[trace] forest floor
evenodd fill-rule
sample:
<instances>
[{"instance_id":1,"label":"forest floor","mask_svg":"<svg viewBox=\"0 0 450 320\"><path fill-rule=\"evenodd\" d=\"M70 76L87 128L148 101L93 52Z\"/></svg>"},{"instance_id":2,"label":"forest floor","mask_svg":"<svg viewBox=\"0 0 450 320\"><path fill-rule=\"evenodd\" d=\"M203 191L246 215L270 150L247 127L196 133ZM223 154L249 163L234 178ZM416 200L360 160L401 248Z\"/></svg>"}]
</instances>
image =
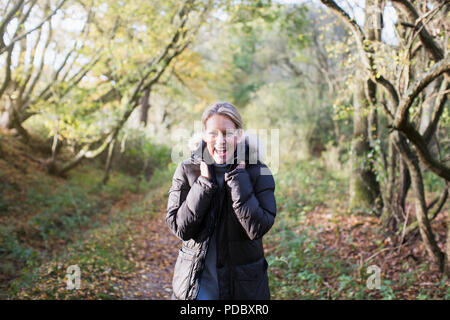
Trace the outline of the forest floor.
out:
<instances>
[{"instance_id":1,"label":"forest floor","mask_svg":"<svg viewBox=\"0 0 450 320\"><path fill-rule=\"evenodd\" d=\"M429 259L418 232L414 232L403 243L401 235L386 232L377 216L360 210L349 211L346 204L347 200L348 178L337 171L328 171L319 163L308 161L301 161L283 168L277 178L277 190L278 211L276 223L266 238L268 256L271 273L269 278L274 299L450 299L450 281L446 276L442 277L437 269ZM431 224L438 244L444 249L447 233L447 219L449 207L448 203ZM415 220L413 200L408 196L406 210L410 222ZM431 199L439 194L429 192L426 199Z\"/></svg>"},{"instance_id":2,"label":"forest floor","mask_svg":"<svg viewBox=\"0 0 450 320\"><path fill-rule=\"evenodd\" d=\"M102 164L98 162L83 165L73 170L66 179L46 174L43 160L45 155L30 149L5 132L0 132L2 141L2 152L0 156L0 299L170 299L172 270L178 252L179 240L170 234L164 220L167 195L173 169L162 169L151 180L138 182L135 178L126 174L113 171L106 187L98 184L103 174ZM79 265L81 273L81 289L67 290L67 268L72 265ZM157 181L159 174L168 174Z\"/></svg>"},{"instance_id":3,"label":"forest floor","mask_svg":"<svg viewBox=\"0 0 450 320\"><path fill-rule=\"evenodd\" d=\"M118 283L119 293L120 299L140 299L144 300L151 299L170 299L172 291L172 284L173 268L177 257L180 240L170 233L165 222L164 204L160 214L136 227L135 242L137 250L141 252L141 255L137 257L138 261L134 275L127 282Z\"/></svg>"},{"instance_id":4,"label":"forest floor","mask_svg":"<svg viewBox=\"0 0 450 320\"><path fill-rule=\"evenodd\" d=\"M86 165L76 170L67 180L47 175L35 161L23 157L24 150L9 148L0 160L0 187L2 192L0 200L0 298L13 299L170 299L173 269L181 242L169 230L165 222L167 197L174 166L157 171L149 182L136 189L136 181L122 174L113 173L108 187L100 188L94 183L103 172L95 166ZM286 166L282 174L276 175L278 212L274 226L265 237L265 250L269 266L269 277L272 299L450 299L450 286L447 278L442 278L430 262L418 235L400 246L394 238L381 234L378 217L362 213L349 214L345 207L347 185L338 177L327 173L321 165L302 162L292 167ZM448 207L432 222L439 244L443 245L447 228L445 218ZM67 289L67 267L77 265L80 269L81 288ZM368 286L370 265L380 270L380 287L371 290ZM414 209L408 206L409 211L413 216Z\"/></svg>"},{"instance_id":5,"label":"forest floor","mask_svg":"<svg viewBox=\"0 0 450 320\"><path fill-rule=\"evenodd\" d=\"M327 293L323 298L344 299L360 298L387 299L425 299L430 298L435 299L449 297L449 282L447 278L441 279L437 268L431 265L425 249L417 232L404 243L399 243L399 237L388 236L380 232L379 218L368 215L360 215L336 214L337 208L317 207L316 210L311 211L306 214L305 224L314 231L308 231L308 235L318 240L314 249L320 252L330 260L337 264L342 263L348 266L341 269L342 274L336 273L328 274L324 271L322 284L328 288ZM440 215L433 225L437 240L441 244L445 242L447 229L444 215ZM375 274L375 269L379 270L379 288L369 288L369 278Z\"/></svg>"}]
</instances>

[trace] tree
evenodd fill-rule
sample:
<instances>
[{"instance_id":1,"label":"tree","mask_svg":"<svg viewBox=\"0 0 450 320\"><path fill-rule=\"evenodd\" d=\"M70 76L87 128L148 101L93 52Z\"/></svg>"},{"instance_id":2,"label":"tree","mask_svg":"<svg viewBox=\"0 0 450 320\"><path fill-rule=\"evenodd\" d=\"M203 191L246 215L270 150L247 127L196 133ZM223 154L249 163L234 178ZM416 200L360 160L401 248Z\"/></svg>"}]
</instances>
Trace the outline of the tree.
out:
<instances>
[{"instance_id":1,"label":"tree","mask_svg":"<svg viewBox=\"0 0 450 320\"><path fill-rule=\"evenodd\" d=\"M435 159L426 142L430 134L435 131L441 117L446 98L442 98L434 107L434 114L423 134L419 133L413 124L410 114L417 96L426 94L425 88L436 79L443 76L444 85L439 87L439 91L432 94L445 95L448 86L448 73L450 69L449 60L444 53L442 46L438 44L437 39L432 38L424 21L426 17L443 15L447 15L448 3L440 4L434 4L434 9L421 8L429 11L419 17L418 11L411 2L405 0L393 1L398 7L407 12L408 17L416 20L407 22L406 26L413 26L412 32L405 33L408 37L404 41L405 46L400 46L397 56L406 55L406 68L398 64L396 69L404 72L397 81L390 81L389 77L394 78L400 74L391 74L377 63L381 55L377 50L377 43L369 39L366 33L335 1L321 0L324 4L339 16L352 31L366 70L372 81L385 90L388 102L383 111L390 122L391 134L394 147L400 154L407 166L411 179L411 185L414 193L417 223L426 249L433 261L439 268L441 272L450 273L449 259L443 251L438 246L430 224L424 190L422 174L419 161L437 175L443 178L448 182L450 178L449 168L441 161ZM414 44L427 53L425 65L420 64L413 74L412 68L415 55ZM403 83L400 87L396 87L393 83Z\"/></svg>"},{"instance_id":2,"label":"tree","mask_svg":"<svg viewBox=\"0 0 450 320\"><path fill-rule=\"evenodd\" d=\"M152 44L146 43L133 33L133 29L140 30L143 36L147 35L146 31L151 25L141 26L134 24L130 21L126 21L132 18L140 20L144 15L148 15L151 8L154 15L160 15L162 10L172 9L171 14L165 13L163 19L167 23L171 22L165 34L155 34L161 38L152 39L155 43L159 43L159 50L153 50L154 56L142 56L137 47L129 56L127 51L121 51L128 47L130 43L118 41L119 45L113 47L119 54L124 54L126 58L130 59L136 69L134 70L127 64L123 64L124 60L114 60L115 65L107 62L108 72L106 76L110 87L106 92L116 92L111 102L122 111L108 128L104 134L82 145L77 153L70 161L58 166L53 162L50 167L50 171L60 175L64 174L77 165L85 158L93 158L97 156L115 141L119 132L134 110L139 106L143 92L149 90L158 82L173 60L183 52L191 42L212 5L211 1L198 4L191 0L187 0L179 7L176 2L168 3L168 7L160 8L149 3L145 6L126 3L111 6L111 10L114 14L118 14L118 20L124 19L127 23L119 23L119 33L126 38L130 37L133 43L144 43L144 47ZM137 10L134 16L123 10L126 6L130 10ZM99 99L106 103L105 95Z\"/></svg>"},{"instance_id":3,"label":"tree","mask_svg":"<svg viewBox=\"0 0 450 320\"><path fill-rule=\"evenodd\" d=\"M55 29L54 23L58 15L64 17L66 11L60 7L68 1L58 2L53 10L51 0L38 5L37 1L29 1L23 3L16 14L16 18L9 20L9 24L18 23L17 27L13 31L10 42L5 46L6 53L5 62L5 75L0 92L0 98L3 104L0 120L0 125L6 128L17 130L26 143L39 146L44 143L34 139L22 125L28 118L41 112L40 105L49 103L53 104L55 100L61 99L65 96L77 85L99 60L100 50L94 51L90 57L86 55L86 39L89 32L89 21L91 17L89 12L85 12L85 20L81 22L82 27L78 30L64 30L64 26L57 24ZM40 15L44 16L43 21L36 26L28 27L28 20L40 19ZM76 40L68 41L64 37L71 33L75 35ZM48 64L50 55L54 56L54 64ZM71 4L67 9L77 9L77 5ZM13 58L13 51L18 57L14 63ZM78 66L79 60L84 60L83 65ZM57 57L61 58L61 62L56 63Z\"/></svg>"},{"instance_id":4,"label":"tree","mask_svg":"<svg viewBox=\"0 0 450 320\"><path fill-rule=\"evenodd\" d=\"M36 6L37 2L36 0L18 0L14 2L8 1L4 4L2 0L4 16L0 23L0 55L12 49L17 42L23 39L33 32L42 28L45 23L50 20L65 3L68 0L61 0L52 11L46 10L46 15L39 20L41 21L28 30L24 30L23 25L30 16L30 14ZM17 25L16 30L10 38L5 42L8 26L15 22ZM51 2L47 2L47 8L48 10Z\"/></svg>"},{"instance_id":5,"label":"tree","mask_svg":"<svg viewBox=\"0 0 450 320\"><path fill-rule=\"evenodd\" d=\"M353 133L351 157L352 167L352 174L350 178L350 193L349 208L361 207L372 209L380 195L380 188L375 174L374 165L368 155L374 151L370 141L376 139L377 126L376 117L376 85L365 73L362 66L359 65L355 77L353 121L354 132ZM381 37L380 32L377 32L376 26L371 19L366 18L364 28L369 41L380 41ZM371 16L369 11L379 7L378 1L366 1L366 17ZM379 208L374 211L377 212Z\"/></svg>"}]
</instances>

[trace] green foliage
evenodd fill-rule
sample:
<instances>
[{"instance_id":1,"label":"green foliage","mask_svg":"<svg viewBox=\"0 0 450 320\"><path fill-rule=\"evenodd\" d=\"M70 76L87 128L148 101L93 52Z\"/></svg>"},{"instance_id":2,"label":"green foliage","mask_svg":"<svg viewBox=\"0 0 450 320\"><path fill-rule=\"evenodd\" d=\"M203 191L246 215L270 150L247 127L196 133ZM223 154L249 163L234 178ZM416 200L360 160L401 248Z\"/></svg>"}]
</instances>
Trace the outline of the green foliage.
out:
<instances>
[{"instance_id":1,"label":"green foliage","mask_svg":"<svg viewBox=\"0 0 450 320\"><path fill-rule=\"evenodd\" d=\"M367 282L369 277L368 268L372 261L356 264L349 259L343 259L340 253L329 247L324 246L321 240L324 234L320 224L316 227L308 222L325 207L330 208L331 221L335 221L332 237L340 237L346 227L340 224L339 215L344 214L348 184L347 179L325 169L316 161L300 161L293 163L284 163L275 178L276 182L277 216L273 227L265 238L266 254L269 265L269 283L273 299L396 299L405 295L405 288L410 292L407 296L416 295L416 299L432 299L441 298L448 282L446 276L427 290L418 285L425 272L430 272L430 266L426 261L413 271L407 261L404 262L404 270L398 272L398 278L392 278L392 273L387 274L381 273L380 289L368 289ZM354 241L361 241L348 234L345 243L350 247ZM438 288L440 293L437 298L436 293L432 288ZM383 249L383 242L380 240L378 249Z\"/></svg>"},{"instance_id":2,"label":"green foliage","mask_svg":"<svg viewBox=\"0 0 450 320\"><path fill-rule=\"evenodd\" d=\"M144 130L134 129L126 129L126 132L119 137L118 141L126 139L123 150L121 150L118 142L116 148L116 153L114 157L114 166L122 172L136 176L144 175L148 179L151 174L158 168L166 166L170 161L171 151L167 146L154 142L152 138L145 134Z\"/></svg>"},{"instance_id":3,"label":"green foliage","mask_svg":"<svg viewBox=\"0 0 450 320\"><path fill-rule=\"evenodd\" d=\"M287 8L283 11L281 21L280 20L281 29L284 33L285 30L288 40L288 44L289 48L299 52L310 44L310 40L307 34L307 25L308 21L306 15L308 10L307 6L303 5L295 5Z\"/></svg>"},{"instance_id":4,"label":"green foliage","mask_svg":"<svg viewBox=\"0 0 450 320\"><path fill-rule=\"evenodd\" d=\"M49 242L57 239L60 241L67 242L77 237L82 229L92 221L88 218L94 214L100 214L107 204L107 200L98 198L89 197L87 191L75 185L68 184L56 191L50 191L49 186L44 183L40 186L28 189L24 199L24 203L20 205L26 210L37 210L32 217L28 219L17 227L10 227L1 229L2 238L4 243L1 256L7 261L11 261L20 266L25 265L29 267L38 265L49 253L51 249ZM42 241L44 248L34 248L33 243L37 241ZM28 244L25 237L32 237L32 242ZM13 273L19 271L15 269Z\"/></svg>"},{"instance_id":5,"label":"green foliage","mask_svg":"<svg viewBox=\"0 0 450 320\"><path fill-rule=\"evenodd\" d=\"M156 146L151 152L156 161L161 161L158 167L163 169L156 172L157 181L142 182L138 191L135 177L119 172L113 171L107 185L99 188L103 173L103 169L97 167L95 163L78 168L72 172L69 181L56 188L53 181L44 175L39 184L29 186L26 190L21 203L16 205L16 209L21 211L21 221L7 225L0 225L0 272L12 278L22 273L24 282L40 281L32 275L32 270L38 268L41 264L52 256L61 244L66 245L84 238L87 229L94 229L100 226L101 217L107 214L115 201L122 198L125 192L142 192L163 185L162 181L170 181L167 171L174 170L173 166L164 166L164 160L167 164L167 147L160 147ZM96 261L101 264L112 259L118 259L117 263L123 264L126 259L121 261L116 257L109 256L111 252L102 253L100 246L98 251L103 260Z\"/></svg>"},{"instance_id":6,"label":"green foliage","mask_svg":"<svg viewBox=\"0 0 450 320\"><path fill-rule=\"evenodd\" d=\"M171 177L175 169L174 165L170 164L152 177L153 182L147 186L153 188L143 200L135 203L109 216L107 222L103 224L92 225L83 233L83 237L79 237L67 245L64 251L40 265L34 265L25 273L11 284L9 290L9 296L13 297L29 299L85 299L94 297L96 299L117 299L118 279L126 279L136 272L136 265L133 258L136 253L135 227L152 218L160 212L161 205L160 201L166 201L167 193ZM82 272L82 290L70 290L65 289L66 272L67 266L77 264Z\"/></svg>"},{"instance_id":7,"label":"green foliage","mask_svg":"<svg viewBox=\"0 0 450 320\"><path fill-rule=\"evenodd\" d=\"M300 161L296 163L285 163L276 176L276 195L278 211L276 221L267 238L266 243L269 247L274 246L276 249L267 255L271 271L270 280L271 292L275 293L275 299L302 299L329 298L331 293L325 284L328 278L339 274L351 272L351 268L343 261L336 261L331 252L324 252L317 248L318 240L314 236L315 228L305 225L305 214L320 205L335 206L330 199L338 199L343 189L346 190L345 181L335 177L316 164L310 161ZM336 180L337 184L329 183Z\"/></svg>"},{"instance_id":8,"label":"green foliage","mask_svg":"<svg viewBox=\"0 0 450 320\"><path fill-rule=\"evenodd\" d=\"M443 189L444 191L445 184L444 180L440 177L439 177L434 173L428 170L424 170L423 175L423 181L425 189L429 192L436 193L440 193Z\"/></svg>"},{"instance_id":9,"label":"green foliage","mask_svg":"<svg viewBox=\"0 0 450 320\"><path fill-rule=\"evenodd\" d=\"M232 90L231 94L233 101L236 105L245 106L251 100L251 96L262 84L261 79L256 79L255 74L259 71L255 63L255 59L257 52L257 47L261 47L262 43L261 39L259 39L259 33L261 32L261 28L259 25L251 24L255 27L247 27L244 32L240 34L232 44L233 52L231 58L232 67L231 70L231 77L235 79L235 81L232 86Z\"/></svg>"},{"instance_id":10,"label":"green foliage","mask_svg":"<svg viewBox=\"0 0 450 320\"><path fill-rule=\"evenodd\" d=\"M38 251L32 248L28 248L22 245L17 238L16 231L13 226L0 226L0 255L2 262L0 265L0 272L8 274L14 274L17 262L27 263L29 265L35 265L37 261L38 257Z\"/></svg>"},{"instance_id":11,"label":"green foliage","mask_svg":"<svg viewBox=\"0 0 450 320\"><path fill-rule=\"evenodd\" d=\"M88 215L92 214L86 191L75 186L66 186L55 193L37 193L34 189L29 190L26 199L28 205L32 207L40 207L40 212L27 221L28 225L38 231L41 238L46 242L50 237L62 239L67 239L71 237L73 232L89 222Z\"/></svg>"},{"instance_id":12,"label":"green foliage","mask_svg":"<svg viewBox=\"0 0 450 320\"><path fill-rule=\"evenodd\" d=\"M173 75L163 76L167 64L177 62L182 65L182 74L199 70L200 61L191 58L196 56L192 52L186 62L179 53L169 60L174 49L178 50L194 40L198 29L208 14L211 3L202 2L156 1L137 2L128 0L117 2L103 1L91 1L69 2L60 12L63 21L67 20L66 24L55 18L52 31L53 38L49 38L50 47L54 47L52 54L53 64L43 61L42 81L38 82L36 92L42 92L32 99L28 109L33 115L24 122L24 127L32 132L40 130L46 137L58 134L58 139L77 152L82 145L104 140L111 129L123 124L132 109L137 107L142 91L134 93L145 78L145 86L150 85L150 79L156 77L151 83L164 82L173 88L170 99L179 89L173 84L179 80L168 79ZM182 24L182 16L188 13L188 19ZM15 73L19 77L20 73L18 68ZM85 27L73 27L85 24ZM186 83L178 77L183 85Z\"/></svg>"},{"instance_id":13,"label":"green foliage","mask_svg":"<svg viewBox=\"0 0 450 320\"><path fill-rule=\"evenodd\" d=\"M245 111L244 116L247 121L248 128L272 128L280 130L280 156L284 158L298 158L303 159L313 155L317 156L320 152L324 150L328 141L334 138L333 131L333 123L331 117L331 107L315 96L319 92L310 92L309 94L314 96L313 99L305 101L299 98L303 90L301 91L289 81L278 81L280 82L266 84L256 93L252 101Z\"/></svg>"},{"instance_id":14,"label":"green foliage","mask_svg":"<svg viewBox=\"0 0 450 320\"><path fill-rule=\"evenodd\" d=\"M308 219L319 210L329 209L336 233L340 237L345 227L339 224L339 214L346 210L348 183L344 165L352 155L350 141L353 134L353 73L360 62L353 39L328 15L306 4L281 5L277 0L214 1L195 1L187 23L176 36L184 40L167 50L190 43L183 55L175 56L169 68L152 87L149 126L143 130L131 116L117 137L109 182L101 186L108 149L99 156L101 164L87 162L69 174L68 180L57 186L45 179L27 189L20 204L3 195L17 191L14 185L0 183L0 212L15 223L0 224L0 273L12 276L20 270L24 276L13 284L12 291L22 298L30 291L43 292L50 298L80 298L56 288L64 280L60 273L74 261L89 272L87 282L104 286L96 277L111 268L126 273L135 271L127 253L133 243L127 222L136 218L149 219L162 210L152 194L171 180L176 164L170 162L170 147L163 145L175 126L191 125L193 119L198 120L204 107L216 100L232 101L242 113L246 127L250 129L280 129L279 157L282 163L275 177L278 212L276 223L267 238L271 290L275 298L330 299L344 298L353 299L378 298L393 299L401 295L401 289L418 281L430 265L424 263L415 271L407 262L396 280L383 279L381 287L375 294L366 289L367 263L353 264L321 244L322 229L308 224ZM68 1L52 22L53 36L41 70L42 76L28 97L15 109L32 113L23 126L32 133L47 139L56 135L66 148L59 155L72 155L86 143L98 142L131 111L129 101L139 80L147 73L152 76L169 61L158 59L175 34L184 1L105 1ZM366 40L363 45L374 49L373 57L379 66L375 75L395 80L399 65L423 68L419 60L411 62L398 46L386 47L382 44ZM2 96L0 103L22 101L16 97L25 81L27 70L40 70L31 44L35 34L27 38L26 51L16 46L13 57L11 91ZM380 184L385 186L387 179L381 156L386 147L388 120L379 113L378 138L372 142L371 149L358 163L361 169L373 166ZM104 226L96 223L118 198L144 191L150 191L144 201L125 210L119 210ZM433 194L443 191L444 181L427 170L423 170L425 189ZM439 140L448 136L450 117L448 108L444 108L437 134ZM422 106L418 98L409 109L409 119L414 122L421 116ZM414 298L425 299L434 298L432 289L420 288ZM89 292L96 297L108 299L113 296L90 287ZM448 143L443 143L436 158L444 158L448 153ZM40 286L43 276L51 278L51 287ZM358 239L350 233L344 243L349 246ZM443 292L447 279L434 286ZM354 189L359 193L365 187L361 181ZM54 247L66 248L64 254L55 253ZM46 24L40 40L48 38ZM86 19L86 28L74 28ZM324 165L314 158L322 153ZM64 68L57 70L69 52ZM380 248L385 245L378 238L376 243ZM391 67L392 60L399 63L395 68ZM7 63L3 54L0 65ZM208 15L212 7L216 14ZM13 214L21 215L15 221Z\"/></svg>"},{"instance_id":15,"label":"green foliage","mask_svg":"<svg viewBox=\"0 0 450 320\"><path fill-rule=\"evenodd\" d=\"M276 184L281 187L276 189L276 198L280 200L281 209L294 210L292 214L308 212L316 206L323 205L334 207L333 199L339 199L339 195L346 191L348 187L348 181L340 177L336 174L328 171L316 162L303 160L292 163L283 163L276 177Z\"/></svg>"},{"instance_id":16,"label":"green foliage","mask_svg":"<svg viewBox=\"0 0 450 320\"><path fill-rule=\"evenodd\" d=\"M250 27L246 24L255 20L256 19L262 19L266 22L270 23L277 19L277 10L274 10L279 7L270 0L259 0L257 1L241 0L238 1L232 1L227 5L226 9L231 16L231 23L242 23L245 31L246 27Z\"/></svg>"}]
</instances>

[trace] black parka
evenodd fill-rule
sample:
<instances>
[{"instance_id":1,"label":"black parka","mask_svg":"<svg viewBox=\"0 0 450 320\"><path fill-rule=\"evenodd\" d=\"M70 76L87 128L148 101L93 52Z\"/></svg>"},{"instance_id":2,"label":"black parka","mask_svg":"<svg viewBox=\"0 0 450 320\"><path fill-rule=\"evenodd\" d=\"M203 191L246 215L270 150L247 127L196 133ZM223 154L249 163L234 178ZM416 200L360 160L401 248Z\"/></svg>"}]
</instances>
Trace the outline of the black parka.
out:
<instances>
[{"instance_id":1,"label":"black parka","mask_svg":"<svg viewBox=\"0 0 450 320\"><path fill-rule=\"evenodd\" d=\"M216 263L219 286L219 299L270 299L267 271L267 262L264 256L262 237L273 225L276 213L276 203L274 195L275 183L269 168L258 160L249 162L249 141L245 138L245 168L236 168L236 151L234 163L225 174L225 182L220 190L214 176L213 165L208 165L212 181L200 175L200 161L205 159L202 155L209 155L203 140L189 158L180 162L174 174L169 194L166 221L171 231L183 241L174 269L172 299L196 299L199 289L200 276L203 269L210 238L216 226L217 259Z\"/></svg>"}]
</instances>

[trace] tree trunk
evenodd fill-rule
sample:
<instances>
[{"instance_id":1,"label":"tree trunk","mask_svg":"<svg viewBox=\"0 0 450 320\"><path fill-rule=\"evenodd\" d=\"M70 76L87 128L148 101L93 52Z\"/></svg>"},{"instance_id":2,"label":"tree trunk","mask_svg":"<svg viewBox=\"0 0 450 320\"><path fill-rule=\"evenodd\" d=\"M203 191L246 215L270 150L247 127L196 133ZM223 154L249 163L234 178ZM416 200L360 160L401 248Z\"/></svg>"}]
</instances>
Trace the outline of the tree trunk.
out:
<instances>
[{"instance_id":1,"label":"tree trunk","mask_svg":"<svg viewBox=\"0 0 450 320\"><path fill-rule=\"evenodd\" d=\"M352 169L352 173L350 181L350 196L349 207L373 210L375 202L380 193L378 184L374 172L372 163L368 160L368 156L371 149L369 141L368 128L368 118L369 108L365 94L365 90L360 80L355 80L354 97L353 136L351 157Z\"/></svg>"},{"instance_id":2,"label":"tree trunk","mask_svg":"<svg viewBox=\"0 0 450 320\"><path fill-rule=\"evenodd\" d=\"M404 211L405 213L405 206L406 202L407 194L411 185L411 178L408 169L408 167L405 162L406 161L401 158L400 159L400 164L399 168L400 174L398 194L397 202L403 213Z\"/></svg>"},{"instance_id":3,"label":"tree trunk","mask_svg":"<svg viewBox=\"0 0 450 320\"><path fill-rule=\"evenodd\" d=\"M372 210L378 214L380 213L376 205L380 206L380 188L375 174L374 165L369 157L369 153L373 150L369 142L376 139L377 128L376 123L376 84L364 73L364 68L360 68L355 82L354 95L354 114L353 118L354 130L354 134L352 144L352 174L350 184L350 208L360 208ZM381 19L378 0L368 0L366 3L366 18L364 28L368 35L368 40L375 41L380 41L381 24L377 23ZM371 121L369 125L369 117Z\"/></svg>"},{"instance_id":4,"label":"tree trunk","mask_svg":"<svg viewBox=\"0 0 450 320\"><path fill-rule=\"evenodd\" d=\"M388 154L386 164L386 183L381 190L383 198L383 211L381 217L381 223L387 231L396 232L398 224L398 219L395 204L394 197L394 193L396 181L396 170L397 156L396 154L393 140L391 136L388 136Z\"/></svg>"},{"instance_id":5,"label":"tree trunk","mask_svg":"<svg viewBox=\"0 0 450 320\"><path fill-rule=\"evenodd\" d=\"M412 153L410 148L407 144L406 139L397 131L392 133L395 139L397 149L407 164L411 178L411 185L414 193L415 211L420 233L426 249L432 260L439 268L440 272L444 272L445 254L440 249L436 241L428 218L423 181L418 159L416 155Z\"/></svg>"},{"instance_id":6,"label":"tree trunk","mask_svg":"<svg viewBox=\"0 0 450 320\"><path fill-rule=\"evenodd\" d=\"M410 1L398 0L392 1L395 6L399 7L408 18L408 22L419 36L420 46L426 50L435 62L430 68L419 76L414 83L410 85L406 83L407 87L400 91L382 73L375 62L374 49L369 37L370 33L364 30L333 0L321 0L321 2L337 14L352 31L366 71L371 75L371 79L383 87L388 95L389 103L385 108L385 112L392 122L390 128L394 131L390 134L394 138L395 146L405 162L410 174L412 190L415 198L416 216L420 234L426 249L432 260L439 268L441 272L448 272L449 256L449 240L447 239L445 254L439 247L434 236L427 213L422 176L419 164L419 160L432 172L450 182L450 169L443 163L436 160L428 148L428 144L442 114L447 95L443 93L441 103L434 103L440 106L434 113L429 126L422 136L411 121L408 116L415 99L430 83L441 75L445 75L444 85L450 71L450 59L445 55L444 51L430 34L427 29L428 25L425 19L418 19L421 17L415 8L415 4ZM366 7L377 2L377 0L367 0ZM403 44L407 40L405 36L401 36ZM415 147L413 152L407 140ZM411 58L416 50L412 48ZM370 16L366 13L366 22ZM425 61L427 66L430 61ZM397 65L397 70L401 66Z\"/></svg>"},{"instance_id":7,"label":"tree trunk","mask_svg":"<svg viewBox=\"0 0 450 320\"><path fill-rule=\"evenodd\" d=\"M12 121L12 115L7 106L0 115L0 127L6 128L7 129L11 129L13 128Z\"/></svg>"},{"instance_id":8,"label":"tree trunk","mask_svg":"<svg viewBox=\"0 0 450 320\"><path fill-rule=\"evenodd\" d=\"M419 129L419 133L423 135L430 124L432 120L434 111L439 107L437 102L440 96L436 94L440 91L441 84L443 80L441 78L437 78L424 89L426 99L422 105L420 121Z\"/></svg>"},{"instance_id":9,"label":"tree trunk","mask_svg":"<svg viewBox=\"0 0 450 320\"><path fill-rule=\"evenodd\" d=\"M446 250L445 261L445 273L449 278L450 276L450 214L447 214L447 236L446 247L445 252Z\"/></svg>"},{"instance_id":10,"label":"tree trunk","mask_svg":"<svg viewBox=\"0 0 450 320\"><path fill-rule=\"evenodd\" d=\"M140 121L143 125L145 128L147 124L148 115L148 111L150 107L150 88L149 88L144 91L144 94L141 99L140 119Z\"/></svg>"},{"instance_id":11,"label":"tree trunk","mask_svg":"<svg viewBox=\"0 0 450 320\"><path fill-rule=\"evenodd\" d=\"M105 185L109 179L109 176L112 164L113 157L114 153L114 149L115 145L117 139L115 138L110 144L108 150L107 160L106 163L104 176L102 180L102 184Z\"/></svg>"}]
</instances>

